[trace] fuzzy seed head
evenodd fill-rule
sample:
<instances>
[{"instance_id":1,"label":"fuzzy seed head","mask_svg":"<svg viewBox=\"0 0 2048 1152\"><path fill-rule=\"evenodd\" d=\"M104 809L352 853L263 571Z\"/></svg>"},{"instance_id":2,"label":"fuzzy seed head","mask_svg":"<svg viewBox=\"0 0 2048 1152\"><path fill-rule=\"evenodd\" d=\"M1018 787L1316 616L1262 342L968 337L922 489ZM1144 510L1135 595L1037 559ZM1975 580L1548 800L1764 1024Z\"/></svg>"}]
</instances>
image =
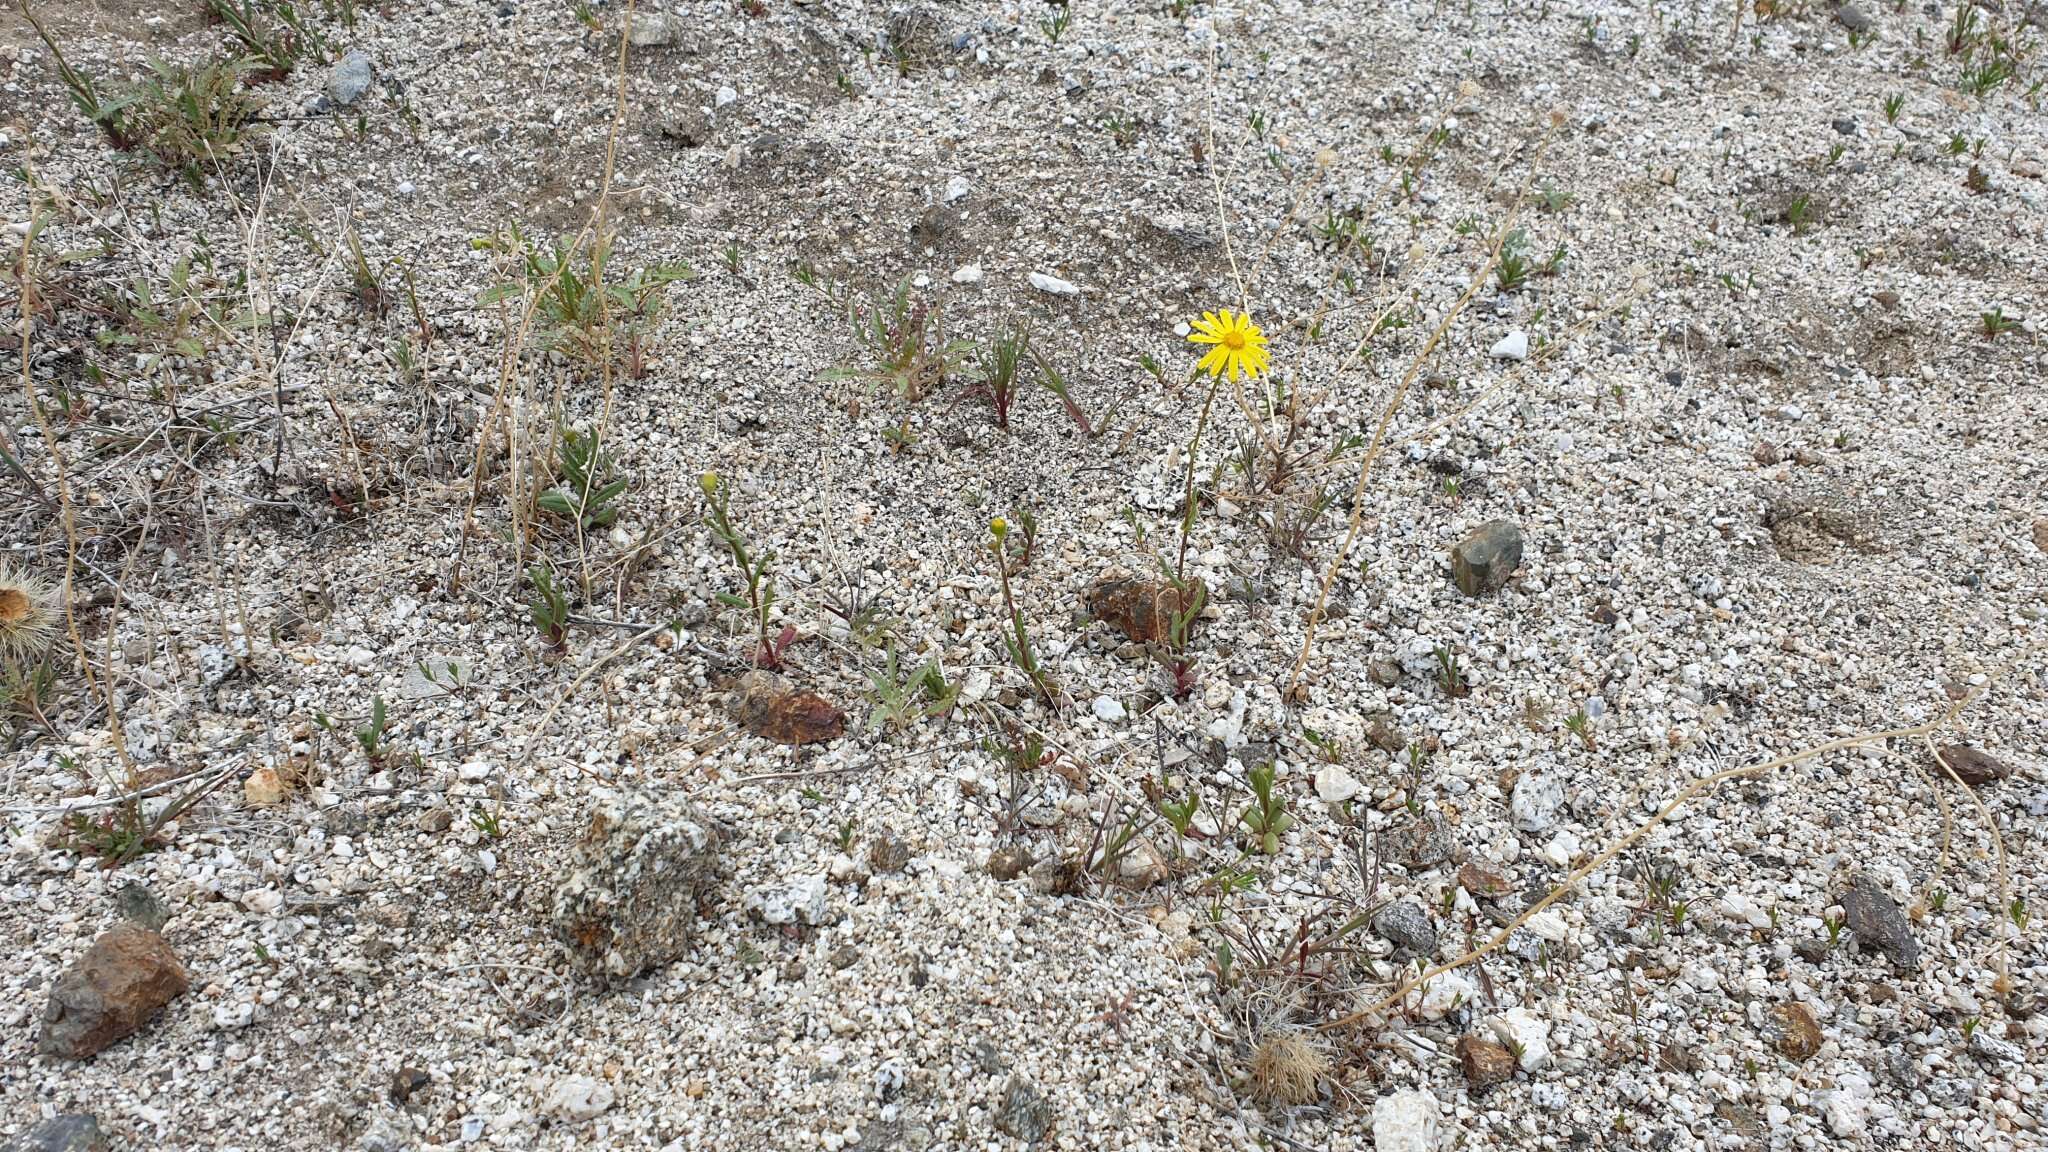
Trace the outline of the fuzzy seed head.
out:
<instances>
[{"instance_id":1,"label":"fuzzy seed head","mask_svg":"<svg viewBox=\"0 0 2048 1152\"><path fill-rule=\"evenodd\" d=\"M56 632L57 618L56 598L48 585L33 577L0 565L0 663L25 663L40 655Z\"/></svg>"},{"instance_id":2,"label":"fuzzy seed head","mask_svg":"<svg viewBox=\"0 0 2048 1152\"><path fill-rule=\"evenodd\" d=\"M1265 1037L1254 1052L1251 1063L1251 1085L1255 1096L1261 1103L1283 1106L1294 1106L1312 1102L1317 1096L1320 1083L1330 1070L1329 1059L1321 1049L1300 1035L1292 1033L1274 1033Z\"/></svg>"}]
</instances>

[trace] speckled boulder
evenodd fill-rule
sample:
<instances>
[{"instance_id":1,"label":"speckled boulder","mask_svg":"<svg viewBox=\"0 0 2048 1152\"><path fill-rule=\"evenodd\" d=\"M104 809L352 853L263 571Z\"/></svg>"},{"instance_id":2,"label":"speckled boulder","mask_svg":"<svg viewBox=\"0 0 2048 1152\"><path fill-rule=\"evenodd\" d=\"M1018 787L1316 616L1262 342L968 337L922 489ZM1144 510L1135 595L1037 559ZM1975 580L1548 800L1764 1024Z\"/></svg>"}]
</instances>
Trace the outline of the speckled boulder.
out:
<instances>
[{"instance_id":1,"label":"speckled boulder","mask_svg":"<svg viewBox=\"0 0 2048 1152\"><path fill-rule=\"evenodd\" d=\"M551 921L578 968L606 983L622 981L681 956L691 944L699 896L713 881L720 839L716 826L683 798L651 792L633 792L603 801L575 848L555 896Z\"/></svg>"}]
</instances>

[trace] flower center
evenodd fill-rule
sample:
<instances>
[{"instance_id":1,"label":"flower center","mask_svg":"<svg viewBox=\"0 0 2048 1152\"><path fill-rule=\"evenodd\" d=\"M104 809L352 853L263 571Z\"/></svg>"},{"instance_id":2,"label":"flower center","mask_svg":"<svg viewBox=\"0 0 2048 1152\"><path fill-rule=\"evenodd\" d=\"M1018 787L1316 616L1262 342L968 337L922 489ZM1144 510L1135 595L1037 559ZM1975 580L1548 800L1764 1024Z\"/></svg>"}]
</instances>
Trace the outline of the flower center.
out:
<instances>
[{"instance_id":1,"label":"flower center","mask_svg":"<svg viewBox=\"0 0 2048 1152\"><path fill-rule=\"evenodd\" d=\"M31 613L30 597L20 589L0 589L0 624L17 624L28 619Z\"/></svg>"},{"instance_id":2,"label":"flower center","mask_svg":"<svg viewBox=\"0 0 2048 1152\"><path fill-rule=\"evenodd\" d=\"M1246 336L1242 330L1232 329L1225 332L1220 339L1223 346L1233 351L1242 352L1246 346Z\"/></svg>"}]
</instances>

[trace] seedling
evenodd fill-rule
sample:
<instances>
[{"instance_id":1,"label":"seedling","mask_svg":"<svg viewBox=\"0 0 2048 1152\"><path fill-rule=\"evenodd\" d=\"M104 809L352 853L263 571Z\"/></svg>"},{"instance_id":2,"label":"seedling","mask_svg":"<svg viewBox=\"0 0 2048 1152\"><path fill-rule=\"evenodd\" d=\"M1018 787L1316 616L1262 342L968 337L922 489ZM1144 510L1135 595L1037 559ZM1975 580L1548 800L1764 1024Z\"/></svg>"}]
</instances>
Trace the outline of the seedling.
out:
<instances>
[{"instance_id":1,"label":"seedling","mask_svg":"<svg viewBox=\"0 0 2048 1152\"><path fill-rule=\"evenodd\" d=\"M1456 653L1447 647L1439 645L1433 650L1437 666L1437 682L1447 697L1462 698L1470 694L1470 685L1461 667Z\"/></svg>"},{"instance_id":2,"label":"seedling","mask_svg":"<svg viewBox=\"0 0 2048 1152\"><path fill-rule=\"evenodd\" d=\"M969 395L987 400L994 411L998 427L1007 433L1009 426L1010 410L1016 398L1019 369L1030 350L1029 333L1019 327L1006 330L982 350L979 371L980 380L969 391Z\"/></svg>"},{"instance_id":3,"label":"seedling","mask_svg":"<svg viewBox=\"0 0 2048 1152\"><path fill-rule=\"evenodd\" d=\"M311 57L317 64L325 61L326 45L315 29L306 23L289 0L272 0L259 4L252 0L206 0L209 15L227 28L261 66L254 76L258 82L277 82L287 78L302 58ZM282 26L273 28L267 22L273 18Z\"/></svg>"},{"instance_id":4,"label":"seedling","mask_svg":"<svg viewBox=\"0 0 2048 1152\"><path fill-rule=\"evenodd\" d=\"M1839 946L1840 935L1846 926L1845 918L1830 916L1823 919L1823 925L1827 933L1827 948L1832 950Z\"/></svg>"},{"instance_id":5,"label":"seedling","mask_svg":"<svg viewBox=\"0 0 2048 1152\"><path fill-rule=\"evenodd\" d=\"M1980 314L1982 332L1987 339L1994 339L2018 327L2019 320L2005 315L2001 306L1995 306L1990 310Z\"/></svg>"},{"instance_id":6,"label":"seedling","mask_svg":"<svg viewBox=\"0 0 2048 1152\"><path fill-rule=\"evenodd\" d=\"M354 734L367 759L373 763L381 761L388 750L384 740L388 727L386 704L380 694L372 699L371 712L367 723L356 730Z\"/></svg>"},{"instance_id":7,"label":"seedling","mask_svg":"<svg viewBox=\"0 0 2048 1152\"><path fill-rule=\"evenodd\" d=\"M235 154L251 137L251 126L263 103L247 91L246 82L255 68L248 60L210 62L196 67L153 63L154 75L144 81L122 115L124 127L132 126L134 139L163 169L183 175L195 190L203 186L204 172Z\"/></svg>"},{"instance_id":8,"label":"seedling","mask_svg":"<svg viewBox=\"0 0 2048 1152\"><path fill-rule=\"evenodd\" d=\"M793 629L786 628L780 637L771 637L769 619L776 597L775 583L770 570L774 557L772 550L756 555L730 517L730 486L713 470L700 475L699 485L707 501L707 522L713 536L728 551L746 589L746 596L722 592L715 598L723 605L744 610L754 627L757 638L753 660L757 667L772 669L780 667L782 654L794 639Z\"/></svg>"},{"instance_id":9,"label":"seedling","mask_svg":"<svg viewBox=\"0 0 2048 1152\"><path fill-rule=\"evenodd\" d=\"M1072 20L1072 9L1067 0L1052 0L1050 14L1039 21L1039 27L1050 43L1057 45Z\"/></svg>"},{"instance_id":10,"label":"seedling","mask_svg":"<svg viewBox=\"0 0 2048 1152\"><path fill-rule=\"evenodd\" d=\"M1892 93L1885 98L1882 106L1885 119L1888 125L1896 125L1903 109L1905 101L1904 93Z\"/></svg>"},{"instance_id":11,"label":"seedling","mask_svg":"<svg viewBox=\"0 0 2048 1152\"><path fill-rule=\"evenodd\" d=\"M504 833L498 813L477 805L470 813L470 825L487 839L494 840L501 839Z\"/></svg>"},{"instance_id":12,"label":"seedling","mask_svg":"<svg viewBox=\"0 0 2048 1152\"><path fill-rule=\"evenodd\" d=\"M1511 294L1520 291L1534 269L1526 254L1527 234L1518 228L1502 240L1495 270L1499 292Z\"/></svg>"},{"instance_id":13,"label":"seedling","mask_svg":"<svg viewBox=\"0 0 2048 1152\"><path fill-rule=\"evenodd\" d=\"M1803 234L1812 218L1813 212L1810 194L1801 194L1790 202L1785 209L1785 219L1791 226L1795 235Z\"/></svg>"},{"instance_id":14,"label":"seedling","mask_svg":"<svg viewBox=\"0 0 2048 1152\"><path fill-rule=\"evenodd\" d=\"M1591 751L1596 750L1596 744L1592 729L1591 718L1582 706L1566 717L1564 722L1567 730L1577 737L1586 750Z\"/></svg>"},{"instance_id":15,"label":"seedling","mask_svg":"<svg viewBox=\"0 0 2048 1152\"><path fill-rule=\"evenodd\" d=\"M952 375L973 375L964 362L974 346L970 341L946 339L937 307L910 298L910 280L902 279L892 295L862 304L848 302L847 317L855 342L867 361L864 365L839 367L826 373L826 379L861 378L889 386L903 401L915 403L943 384Z\"/></svg>"},{"instance_id":16,"label":"seedling","mask_svg":"<svg viewBox=\"0 0 2048 1152\"><path fill-rule=\"evenodd\" d=\"M102 98L90 79L70 65L57 44L37 18L26 0L18 0L18 8L50 52L73 103L106 137L109 143L117 149L126 150L138 144L136 128L127 115L127 108L136 102L140 93L130 92L118 98Z\"/></svg>"},{"instance_id":17,"label":"seedling","mask_svg":"<svg viewBox=\"0 0 2048 1152\"><path fill-rule=\"evenodd\" d=\"M1035 348L1030 351L1038 370L1039 383L1058 398L1067 414L1085 436L1092 438L1099 436L1110 421L1106 416L1100 427L1093 425L1088 417L1071 395L1067 382L1047 357Z\"/></svg>"},{"instance_id":18,"label":"seedling","mask_svg":"<svg viewBox=\"0 0 2048 1152\"><path fill-rule=\"evenodd\" d=\"M565 426L560 433L560 461L563 483L542 493L535 501L541 509L576 523L581 531L607 527L614 523L620 510L614 503L627 489L630 480L616 474L612 460L595 434L583 434Z\"/></svg>"},{"instance_id":19,"label":"seedling","mask_svg":"<svg viewBox=\"0 0 2048 1152\"><path fill-rule=\"evenodd\" d=\"M1240 822L1252 833L1257 850L1269 856L1278 854L1281 836L1293 826L1293 819L1286 811L1285 798L1275 790L1275 762L1269 761L1249 770L1246 778L1255 798L1240 817Z\"/></svg>"},{"instance_id":20,"label":"seedling","mask_svg":"<svg viewBox=\"0 0 2048 1152\"><path fill-rule=\"evenodd\" d=\"M1034 689L1050 709L1057 712L1059 707L1057 689L1040 665L1031 642L1024 616L1016 604L1012 588L1007 544L1009 529L1007 522L999 517L991 521L991 542L989 549L996 563L1009 629L1004 638L1006 648L1013 664L1028 677Z\"/></svg>"},{"instance_id":21,"label":"seedling","mask_svg":"<svg viewBox=\"0 0 2048 1152\"><path fill-rule=\"evenodd\" d=\"M535 591L528 603L529 617L548 644L558 650L566 648L568 609L565 597L555 587L552 573L544 564L528 567L526 574Z\"/></svg>"}]
</instances>

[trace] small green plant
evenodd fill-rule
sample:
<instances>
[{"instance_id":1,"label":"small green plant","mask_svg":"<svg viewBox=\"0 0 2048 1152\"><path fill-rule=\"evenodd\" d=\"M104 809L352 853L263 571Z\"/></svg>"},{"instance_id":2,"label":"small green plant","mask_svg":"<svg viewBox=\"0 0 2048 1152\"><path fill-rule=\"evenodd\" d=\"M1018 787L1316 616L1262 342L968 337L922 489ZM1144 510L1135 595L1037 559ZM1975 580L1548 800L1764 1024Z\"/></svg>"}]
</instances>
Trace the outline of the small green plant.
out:
<instances>
[{"instance_id":1,"label":"small green plant","mask_svg":"<svg viewBox=\"0 0 2048 1152\"><path fill-rule=\"evenodd\" d=\"M1545 211L1553 214L1561 212L1576 200L1571 193L1559 190L1547 182L1536 193L1539 202Z\"/></svg>"},{"instance_id":2,"label":"small green plant","mask_svg":"<svg viewBox=\"0 0 2048 1152\"><path fill-rule=\"evenodd\" d=\"M998 427L1007 432L1009 428L1010 412L1017 395L1020 368L1030 350L1030 337L1027 331L1014 327L1005 330L982 350L977 383L971 388L969 394L986 400L993 409Z\"/></svg>"},{"instance_id":3,"label":"small green plant","mask_svg":"<svg viewBox=\"0 0 2048 1152\"><path fill-rule=\"evenodd\" d=\"M714 538L727 549L747 591L745 597L723 592L716 595L719 603L745 611L754 627L756 642L753 661L757 667L771 669L780 667L782 654L795 639L793 628L786 627L779 636L770 636L770 614L776 599L776 588L770 569L774 556L772 550L756 555L730 517L730 486L713 470L700 475L699 485L707 501L707 521Z\"/></svg>"},{"instance_id":4,"label":"small green plant","mask_svg":"<svg viewBox=\"0 0 2048 1152\"><path fill-rule=\"evenodd\" d=\"M1176 844L1187 837L1189 828L1200 807L1200 799L1199 794L1191 790L1185 799L1177 802L1163 797L1157 803L1162 815L1176 834Z\"/></svg>"},{"instance_id":5,"label":"small green plant","mask_svg":"<svg viewBox=\"0 0 2048 1152\"><path fill-rule=\"evenodd\" d=\"M644 378L648 372L647 337L659 319L668 286L695 276L687 264L663 264L633 269L613 283L610 241L601 234L587 246L574 249L560 242L547 249L529 243L516 227L478 244L518 254L522 280L499 283L479 294L479 304L490 304L531 292L537 294L537 309L550 350L604 371L619 364L633 380Z\"/></svg>"},{"instance_id":6,"label":"small green plant","mask_svg":"<svg viewBox=\"0 0 2048 1152\"><path fill-rule=\"evenodd\" d=\"M1524 231L1517 229L1503 239L1495 269L1496 282L1500 292L1510 294L1518 292L1524 287L1534 268L1526 253L1527 237Z\"/></svg>"},{"instance_id":7,"label":"small green plant","mask_svg":"<svg viewBox=\"0 0 2048 1152\"><path fill-rule=\"evenodd\" d=\"M1008 544L1009 526L1005 520L999 517L991 521L991 542L989 549L994 559L999 578L1008 626L1004 639L1012 663L1026 675L1039 697L1056 713L1060 707L1057 688L1040 665L1031 642L1024 616L1016 604L1012 587Z\"/></svg>"},{"instance_id":8,"label":"small green plant","mask_svg":"<svg viewBox=\"0 0 2048 1152\"><path fill-rule=\"evenodd\" d=\"M722 260L728 270L733 276L738 277L742 275L743 263L743 252L738 244L734 243L726 246L722 252Z\"/></svg>"},{"instance_id":9,"label":"small green plant","mask_svg":"<svg viewBox=\"0 0 2048 1152\"><path fill-rule=\"evenodd\" d=\"M1847 923L1843 917L1830 916L1823 919L1823 925L1827 935L1827 949L1832 950L1839 946L1840 937Z\"/></svg>"},{"instance_id":10,"label":"small green plant","mask_svg":"<svg viewBox=\"0 0 2048 1152\"><path fill-rule=\"evenodd\" d=\"M370 715L365 725L356 729L354 735L366 758L373 763L381 761L389 750L384 738L389 728L386 704L381 695L374 695L372 701Z\"/></svg>"},{"instance_id":11,"label":"small green plant","mask_svg":"<svg viewBox=\"0 0 2048 1152\"><path fill-rule=\"evenodd\" d=\"M827 379L864 378L888 386L902 399L913 404L942 385L950 376L973 375L965 360L974 347L971 341L946 339L937 306L911 300L909 279L901 281L892 295L861 304L849 300L846 313L852 334L866 361L865 365L836 368L825 374Z\"/></svg>"},{"instance_id":12,"label":"small green plant","mask_svg":"<svg viewBox=\"0 0 2048 1152\"><path fill-rule=\"evenodd\" d=\"M1592 729L1591 718L1583 707L1582 707L1574 710L1564 721L1566 729L1576 736L1587 751L1596 750L1596 744Z\"/></svg>"},{"instance_id":13,"label":"small green plant","mask_svg":"<svg viewBox=\"0 0 2048 1152\"><path fill-rule=\"evenodd\" d=\"M154 845L152 833L142 815L139 802L129 801L114 806L97 818L81 813L72 813L65 818L63 835L58 842L61 847L84 856L98 857L113 866L135 859Z\"/></svg>"},{"instance_id":14,"label":"small green plant","mask_svg":"<svg viewBox=\"0 0 2048 1152\"><path fill-rule=\"evenodd\" d=\"M566 647L568 606L565 598L556 587L551 570L543 564L528 567L526 574L534 594L527 604L530 619L549 645L558 650Z\"/></svg>"},{"instance_id":15,"label":"small green plant","mask_svg":"<svg viewBox=\"0 0 2048 1152\"><path fill-rule=\"evenodd\" d=\"M1258 851L1269 856L1278 854L1281 836L1293 826L1293 819L1286 811L1286 799L1275 790L1276 768L1274 762L1268 761L1248 770L1247 779L1255 799L1240 816L1240 822L1252 833Z\"/></svg>"},{"instance_id":16,"label":"small green plant","mask_svg":"<svg viewBox=\"0 0 2048 1152\"><path fill-rule=\"evenodd\" d=\"M1069 0L1051 0L1050 13L1039 21L1039 28L1051 44L1058 44L1071 22L1073 14Z\"/></svg>"},{"instance_id":17,"label":"small green plant","mask_svg":"<svg viewBox=\"0 0 2048 1152\"><path fill-rule=\"evenodd\" d=\"M1904 93L1894 93L1885 97L1882 106L1885 119L1888 125L1896 125L1901 114L1905 103Z\"/></svg>"},{"instance_id":18,"label":"small green plant","mask_svg":"<svg viewBox=\"0 0 2048 1152\"><path fill-rule=\"evenodd\" d=\"M1795 235L1804 233L1813 218L1813 209L1810 194L1802 193L1791 201L1785 209L1785 219L1791 226Z\"/></svg>"},{"instance_id":19,"label":"small green plant","mask_svg":"<svg viewBox=\"0 0 2048 1152\"><path fill-rule=\"evenodd\" d=\"M1994 339L2018 327L2019 320L2005 315L2001 306L1995 306L1990 310L1980 314L1981 329L1986 339Z\"/></svg>"},{"instance_id":20,"label":"small green plant","mask_svg":"<svg viewBox=\"0 0 2048 1152\"><path fill-rule=\"evenodd\" d=\"M2024 897L2016 894L2012 899L2008 908L2009 917L2019 933L2025 935L2029 924L2029 914Z\"/></svg>"},{"instance_id":21,"label":"small green plant","mask_svg":"<svg viewBox=\"0 0 2048 1152\"><path fill-rule=\"evenodd\" d=\"M1938 914L1944 911L1948 897L1947 890L1937 889L1930 892L1928 900L1930 908L1933 912Z\"/></svg>"},{"instance_id":22,"label":"small green plant","mask_svg":"<svg viewBox=\"0 0 2048 1152\"><path fill-rule=\"evenodd\" d=\"M142 83L123 117L139 146L166 170L183 176L195 189L202 187L205 171L235 155L253 136L252 125L264 102L250 93L245 84L256 67L248 60L213 61L197 66L176 66L153 62L153 75Z\"/></svg>"},{"instance_id":23,"label":"small green plant","mask_svg":"<svg viewBox=\"0 0 2048 1152\"><path fill-rule=\"evenodd\" d=\"M2015 77L2016 73L2013 61L2002 55L1994 55L1964 70L1959 80L1962 90L1980 99Z\"/></svg>"},{"instance_id":24,"label":"small green plant","mask_svg":"<svg viewBox=\"0 0 2048 1152\"><path fill-rule=\"evenodd\" d=\"M127 109L140 95L132 91L117 97L103 98L89 78L71 66L55 41L40 22L26 0L17 0L19 10L51 53L60 76L74 105L101 131L111 145L120 150L131 149L138 142L134 126L127 117Z\"/></svg>"},{"instance_id":25,"label":"small green plant","mask_svg":"<svg viewBox=\"0 0 2048 1152\"><path fill-rule=\"evenodd\" d=\"M1457 654L1448 647L1439 645L1433 651L1437 667L1437 682L1447 697L1462 698L1470 694L1470 686L1459 661Z\"/></svg>"},{"instance_id":26,"label":"small green plant","mask_svg":"<svg viewBox=\"0 0 2048 1152\"><path fill-rule=\"evenodd\" d=\"M629 486L629 478L617 474L613 461L596 434L585 434L564 426L560 433L559 460L562 482L542 493L536 501L540 509L573 522L583 531L607 527L615 522L620 510L616 502Z\"/></svg>"},{"instance_id":27,"label":"small green plant","mask_svg":"<svg viewBox=\"0 0 2048 1152\"><path fill-rule=\"evenodd\" d=\"M498 813L480 805L473 808L469 817L471 826L487 839L495 841L503 838L504 832Z\"/></svg>"},{"instance_id":28,"label":"small green plant","mask_svg":"<svg viewBox=\"0 0 2048 1152\"><path fill-rule=\"evenodd\" d=\"M1100 424L1091 423L1090 419L1074 398L1064 377L1043 353L1034 348L1030 352L1038 370L1038 382L1061 402L1063 409L1084 435L1092 439L1100 435L1114 417L1114 412L1106 414Z\"/></svg>"},{"instance_id":29,"label":"small green plant","mask_svg":"<svg viewBox=\"0 0 2048 1152\"><path fill-rule=\"evenodd\" d=\"M908 727L925 718L943 715L952 710L961 689L946 682L941 666L935 660L908 674L901 669L894 642L886 644L883 669L869 673L870 685L868 695L872 705L868 723L871 728L885 732Z\"/></svg>"},{"instance_id":30,"label":"small green plant","mask_svg":"<svg viewBox=\"0 0 2048 1152\"><path fill-rule=\"evenodd\" d=\"M252 77L259 82L276 82L286 79L301 60L310 57L316 64L325 62L328 48L317 30L307 23L289 0L206 0L209 16L226 27L260 65Z\"/></svg>"}]
</instances>

